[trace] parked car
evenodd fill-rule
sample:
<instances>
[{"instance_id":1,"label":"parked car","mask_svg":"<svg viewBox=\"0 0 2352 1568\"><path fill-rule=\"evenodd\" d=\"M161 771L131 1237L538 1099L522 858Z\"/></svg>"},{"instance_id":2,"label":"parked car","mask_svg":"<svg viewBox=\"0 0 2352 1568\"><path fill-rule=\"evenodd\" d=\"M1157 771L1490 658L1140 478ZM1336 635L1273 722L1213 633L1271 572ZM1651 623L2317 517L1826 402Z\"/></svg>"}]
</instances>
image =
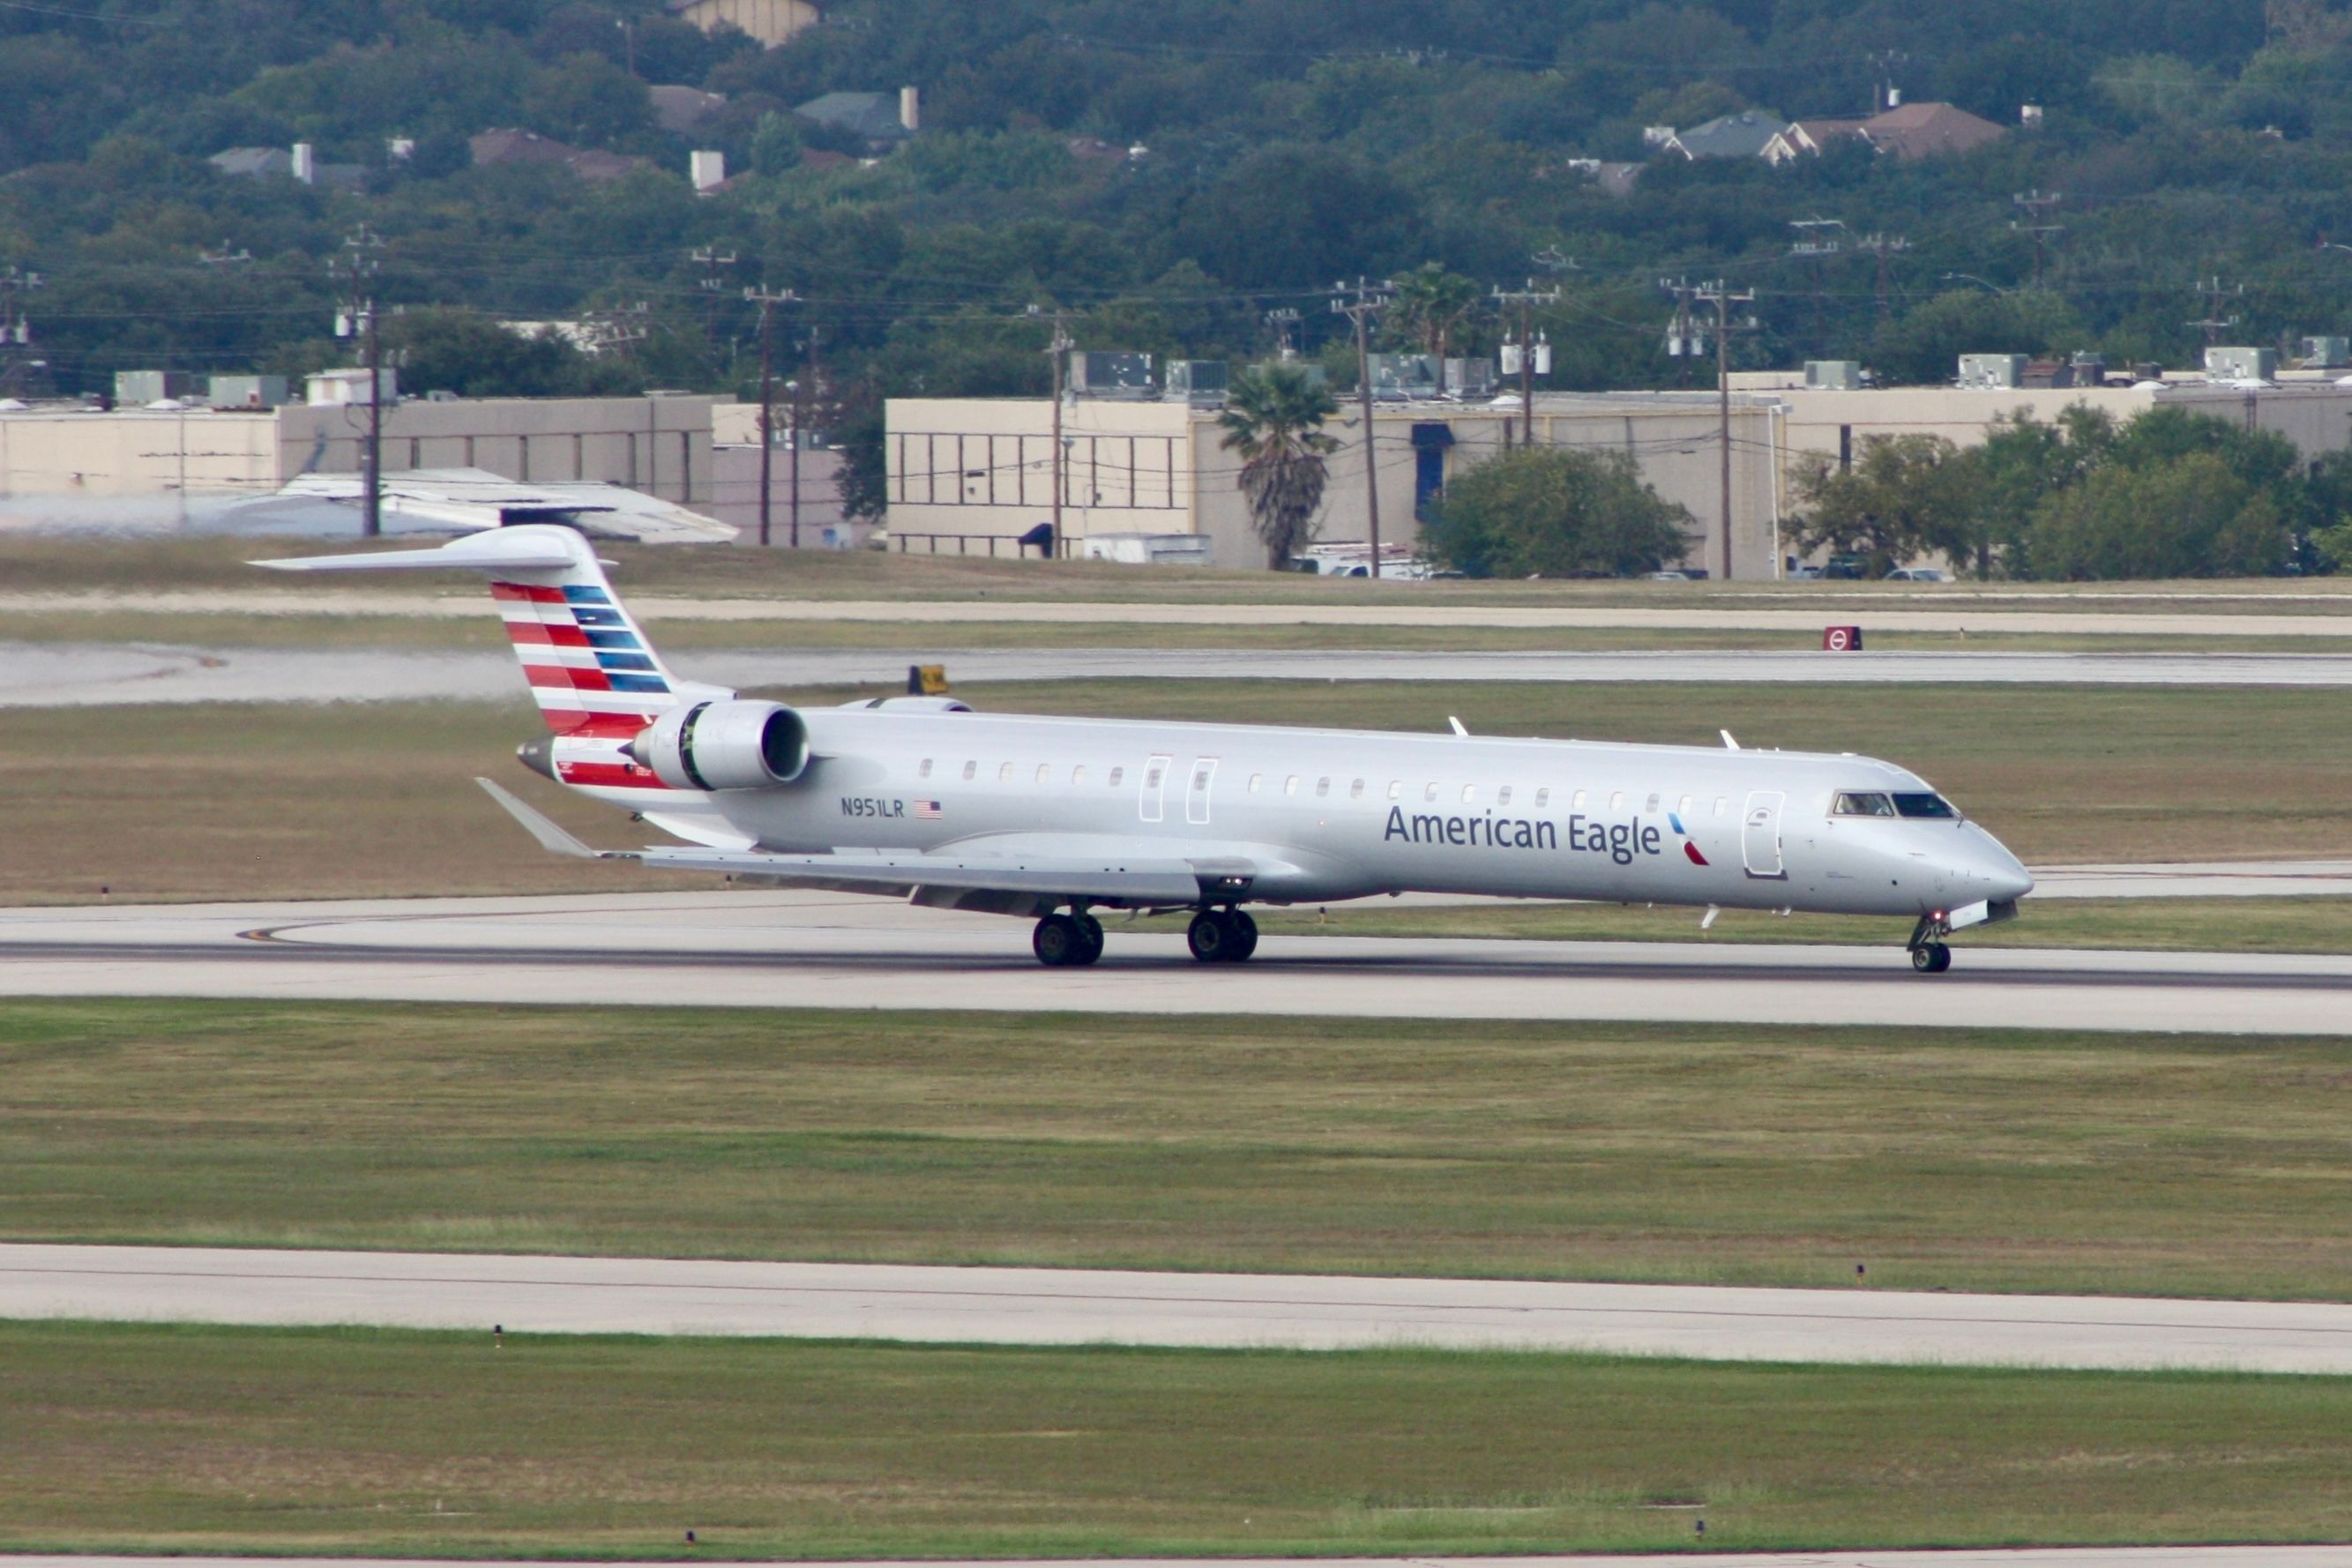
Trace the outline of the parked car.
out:
<instances>
[{"instance_id":1,"label":"parked car","mask_svg":"<svg viewBox=\"0 0 2352 1568\"><path fill-rule=\"evenodd\" d=\"M1953 580L1948 574L1938 568L1931 567L1912 567L1895 570L1889 573L1886 580L1893 582L1935 583L1948 583Z\"/></svg>"}]
</instances>

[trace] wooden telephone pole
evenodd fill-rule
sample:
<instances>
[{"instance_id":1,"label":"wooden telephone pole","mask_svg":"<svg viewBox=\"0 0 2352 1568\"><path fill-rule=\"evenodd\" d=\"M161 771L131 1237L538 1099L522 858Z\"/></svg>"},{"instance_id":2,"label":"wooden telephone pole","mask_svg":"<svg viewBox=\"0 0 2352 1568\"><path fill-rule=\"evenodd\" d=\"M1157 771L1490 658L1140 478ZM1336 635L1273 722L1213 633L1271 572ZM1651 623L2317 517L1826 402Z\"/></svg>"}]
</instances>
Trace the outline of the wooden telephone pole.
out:
<instances>
[{"instance_id":1,"label":"wooden telephone pole","mask_svg":"<svg viewBox=\"0 0 2352 1568\"><path fill-rule=\"evenodd\" d=\"M1373 397L1369 368L1370 325L1391 301L1391 285L1386 281L1376 286L1360 278L1354 285L1338 282L1329 306L1333 312L1349 317L1353 326L1359 359L1360 418L1362 422L1370 575L1378 579L1381 568L1377 466L1373 422Z\"/></svg>"},{"instance_id":2,"label":"wooden telephone pole","mask_svg":"<svg viewBox=\"0 0 2352 1568\"><path fill-rule=\"evenodd\" d=\"M1722 580L1728 581L1733 578L1732 488L1732 450L1729 384L1729 340L1734 328L1728 310L1733 303L1751 303L1757 299L1753 289L1733 293L1723 279L1697 287L1693 295L1697 303L1715 306L1719 409L1720 488L1719 526L1721 531Z\"/></svg>"},{"instance_id":3,"label":"wooden telephone pole","mask_svg":"<svg viewBox=\"0 0 2352 1568\"><path fill-rule=\"evenodd\" d=\"M772 489L773 433L772 423L774 387L773 366L773 313L777 305L796 303L800 297L791 289L772 291L762 288L746 288L743 298L760 306L761 355L761 384L759 428L761 438L761 454L758 504L760 544L764 548L772 544Z\"/></svg>"},{"instance_id":4,"label":"wooden telephone pole","mask_svg":"<svg viewBox=\"0 0 2352 1568\"><path fill-rule=\"evenodd\" d=\"M337 337L359 339L362 346L362 362L368 377L367 420L362 457L363 482L363 536L374 539L382 534L382 487L383 381L379 313L369 286L378 268L375 253L383 247L383 239L363 225L344 241L344 257L330 262L330 272L346 286L349 293L337 320Z\"/></svg>"},{"instance_id":5,"label":"wooden telephone pole","mask_svg":"<svg viewBox=\"0 0 2352 1568\"><path fill-rule=\"evenodd\" d=\"M1531 278L1522 290L1493 289L1493 296L1499 309L1506 312L1515 304L1518 307L1520 319L1517 349L1520 363L1522 447L1530 447L1533 443L1533 378L1537 371L1537 346L1534 336L1534 310L1538 304L1557 304L1563 296L1559 288L1538 289Z\"/></svg>"}]
</instances>

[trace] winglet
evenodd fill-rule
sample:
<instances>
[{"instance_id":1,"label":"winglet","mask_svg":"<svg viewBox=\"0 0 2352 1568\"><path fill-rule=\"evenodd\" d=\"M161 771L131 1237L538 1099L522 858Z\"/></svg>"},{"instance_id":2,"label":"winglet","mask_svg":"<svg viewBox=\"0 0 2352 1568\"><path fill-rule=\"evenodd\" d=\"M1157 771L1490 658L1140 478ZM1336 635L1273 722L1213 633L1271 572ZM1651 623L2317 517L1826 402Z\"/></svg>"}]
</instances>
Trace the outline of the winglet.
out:
<instances>
[{"instance_id":1,"label":"winglet","mask_svg":"<svg viewBox=\"0 0 2352 1568\"><path fill-rule=\"evenodd\" d=\"M1449 716L1449 723L1454 735L1458 737L1468 738L1469 732L1457 717Z\"/></svg>"},{"instance_id":2,"label":"winglet","mask_svg":"<svg viewBox=\"0 0 2352 1568\"><path fill-rule=\"evenodd\" d=\"M1718 731L1727 749L1733 751L1738 751L1742 749L1727 729Z\"/></svg>"},{"instance_id":3,"label":"winglet","mask_svg":"<svg viewBox=\"0 0 2352 1568\"><path fill-rule=\"evenodd\" d=\"M496 783L487 778L478 777L477 782L497 803L511 816L548 851L568 857L588 858L612 858L591 848L550 819Z\"/></svg>"}]
</instances>

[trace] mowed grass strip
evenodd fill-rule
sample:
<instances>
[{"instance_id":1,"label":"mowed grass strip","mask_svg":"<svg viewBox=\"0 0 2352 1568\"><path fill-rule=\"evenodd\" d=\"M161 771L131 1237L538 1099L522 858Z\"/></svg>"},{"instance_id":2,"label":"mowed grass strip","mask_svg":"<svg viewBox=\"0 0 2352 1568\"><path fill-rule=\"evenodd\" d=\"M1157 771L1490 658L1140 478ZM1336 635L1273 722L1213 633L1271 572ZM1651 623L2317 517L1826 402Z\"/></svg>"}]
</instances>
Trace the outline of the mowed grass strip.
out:
<instances>
[{"instance_id":1,"label":"mowed grass strip","mask_svg":"<svg viewBox=\"0 0 2352 1568\"><path fill-rule=\"evenodd\" d=\"M1922 772L2032 862L2352 856L2352 732L2346 692L2303 689L1967 688L1934 689L1084 680L961 689L966 698L991 710L1443 731L1451 714L1479 733L1714 744L1726 726L1748 746L1860 752L1897 760ZM163 900L584 891L697 886L549 858L480 795L470 779L484 773L509 784L594 843L627 847L658 836L525 773L511 759L515 742L543 731L519 688L512 703L395 703L26 710L0 712L0 795L11 803L10 854L0 859L0 903ZM777 693L793 700L831 704L873 691L840 688Z\"/></svg>"},{"instance_id":2,"label":"mowed grass strip","mask_svg":"<svg viewBox=\"0 0 2352 1568\"><path fill-rule=\"evenodd\" d=\"M1694 1364L1534 1354L978 1350L814 1343L471 1335L16 1324L0 1326L0 1429L10 1480L0 1491L0 1549L12 1550L768 1557L1516 1552L1663 1550L1696 1544L1752 1549L2338 1540L2352 1534L2352 1391L2345 1380Z\"/></svg>"},{"instance_id":3,"label":"mowed grass strip","mask_svg":"<svg viewBox=\"0 0 2352 1568\"><path fill-rule=\"evenodd\" d=\"M1874 1288L2352 1300L2352 1042L1676 1026L178 1003L25 1000L0 1014L0 1237L15 1239L1613 1279L1852 1287L1859 1262Z\"/></svg>"}]
</instances>

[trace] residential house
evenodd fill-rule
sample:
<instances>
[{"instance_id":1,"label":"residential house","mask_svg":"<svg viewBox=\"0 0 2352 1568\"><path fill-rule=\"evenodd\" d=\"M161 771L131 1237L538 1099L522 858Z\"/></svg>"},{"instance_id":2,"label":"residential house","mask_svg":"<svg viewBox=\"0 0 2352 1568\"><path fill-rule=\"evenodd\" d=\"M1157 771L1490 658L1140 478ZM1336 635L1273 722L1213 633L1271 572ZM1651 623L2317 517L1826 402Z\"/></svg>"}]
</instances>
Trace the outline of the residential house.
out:
<instances>
[{"instance_id":1,"label":"residential house","mask_svg":"<svg viewBox=\"0 0 2352 1568\"><path fill-rule=\"evenodd\" d=\"M667 13L712 34L723 26L733 26L771 49L783 44L804 30L824 21L822 6L812 0L666 0Z\"/></svg>"},{"instance_id":2,"label":"residential house","mask_svg":"<svg viewBox=\"0 0 2352 1568\"><path fill-rule=\"evenodd\" d=\"M1864 121L1856 119L1818 119L1795 121L1767 143L1760 155L1777 167L1802 155L1820 155L1833 144L1864 139Z\"/></svg>"},{"instance_id":3,"label":"residential house","mask_svg":"<svg viewBox=\"0 0 2352 1568\"><path fill-rule=\"evenodd\" d=\"M831 92L799 106L793 112L813 123L850 133L864 142L871 151L883 151L913 136L920 123L916 89L908 88L896 94L882 92Z\"/></svg>"},{"instance_id":4,"label":"residential house","mask_svg":"<svg viewBox=\"0 0 2352 1568\"><path fill-rule=\"evenodd\" d=\"M2002 127L1948 102L1902 104L1863 123L1863 133L1878 151L1908 159L1965 153L1998 139L2003 134Z\"/></svg>"},{"instance_id":5,"label":"residential house","mask_svg":"<svg viewBox=\"0 0 2352 1568\"><path fill-rule=\"evenodd\" d=\"M311 144L303 142L288 149L255 147L231 148L213 155L206 161L225 177L247 178L289 177L306 184L352 191L364 190L371 173L364 164L320 163Z\"/></svg>"},{"instance_id":6,"label":"residential house","mask_svg":"<svg viewBox=\"0 0 2352 1568\"><path fill-rule=\"evenodd\" d=\"M499 128L470 137L473 163L479 168L518 164L558 164L568 168L579 177L591 183L605 183L621 178L636 170L654 166L646 158L593 149L582 149L528 131Z\"/></svg>"},{"instance_id":7,"label":"residential house","mask_svg":"<svg viewBox=\"0 0 2352 1568\"><path fill-rule=\"evenodd\" d=\"M1790 121L1769 110L1749 110L1717 118L1690 130L1674 132L1661 142L1660 151L1678 153L1689 161L1700 158L1752 158L1763 154L1767 147L1789 127Z\"/></svg>"},{"instance_id":8,"label":"residential house","mask_svg":"<svg viewBox=\"0 0 2352 1568\"><path fill-rule=\"evenodd\" d=\"M691 136L728 105L727 96L680 84L652 85L647 91L657 123L664 132L681 136Z\"/></svg>"}]
</instances>

